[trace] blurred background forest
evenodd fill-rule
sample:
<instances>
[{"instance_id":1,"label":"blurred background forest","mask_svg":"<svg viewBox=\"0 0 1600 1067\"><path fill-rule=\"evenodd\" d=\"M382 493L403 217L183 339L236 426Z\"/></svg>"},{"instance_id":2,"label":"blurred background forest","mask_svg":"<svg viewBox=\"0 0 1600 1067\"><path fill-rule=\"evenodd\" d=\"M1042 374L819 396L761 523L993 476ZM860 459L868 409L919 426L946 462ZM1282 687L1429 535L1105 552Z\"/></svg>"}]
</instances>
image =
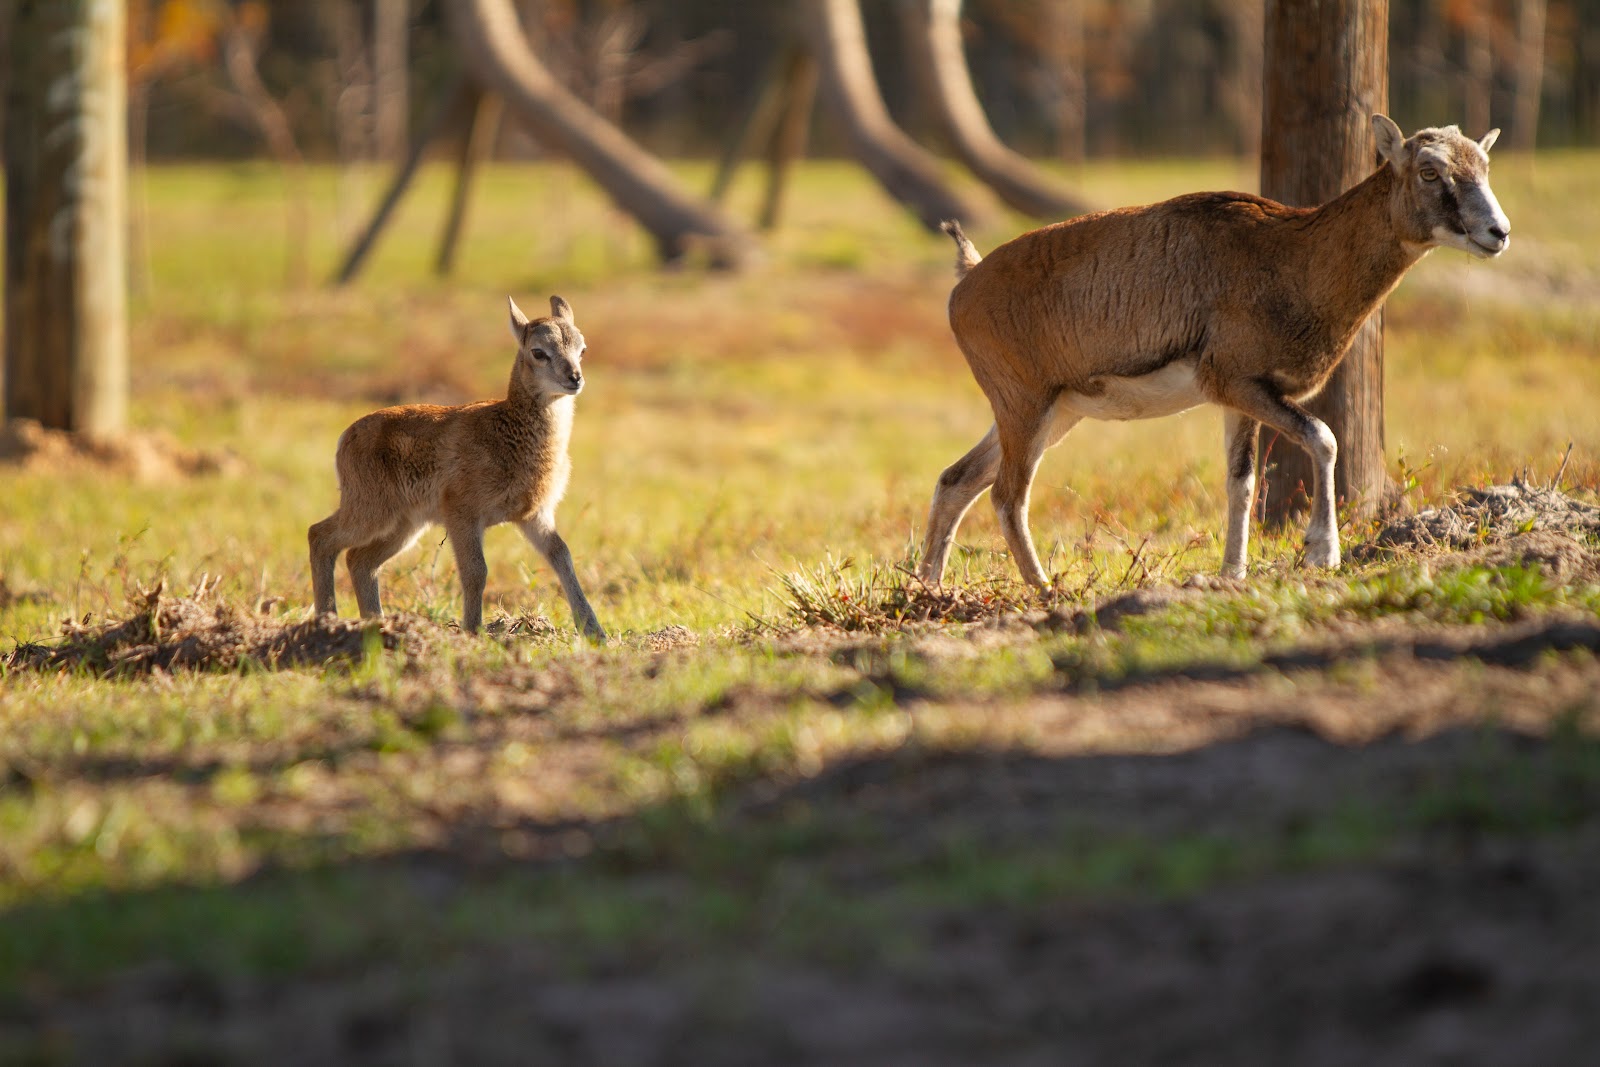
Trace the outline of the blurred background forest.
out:
<instances>
[{"instance_id":1,"label":"blurred background forest","mask_svg":"<svg viewBox=\"0 0 1600 1067\"><path fill-rule=\"evenodd\" d=\"M128 33L133 152L155 160L237 158L261 153L263 128L275 153L329 162L395 158L459 64L440 5L426 0L288 0L236 3L225 0L130 0ZM1026 153L1070 161L1088 156L1251 154L1259 135L1262 0L969 0L962 14L972 79L1000 138ZM798 5L720 0L526 0L520 5L535 48L570 89L656 152L673 158L717 153L791 31ZM1391 112L1408 129L1448 116L1478 134L1493 121L1515 147L1590 145L1600 141L1600 0L1391 0ZM917 139L938 144L938 123L924 106L904 28L909 6L900 0L865 0L862 8L884 98L896 119ZM230 39L247 38L259 63L259 85L243 89L227 60ZM538 155L539 145L507 123L497 149L502 158ZM813 150L827 155L844 149L837 132L820 122Z\"/></svg>"}]
</instances>

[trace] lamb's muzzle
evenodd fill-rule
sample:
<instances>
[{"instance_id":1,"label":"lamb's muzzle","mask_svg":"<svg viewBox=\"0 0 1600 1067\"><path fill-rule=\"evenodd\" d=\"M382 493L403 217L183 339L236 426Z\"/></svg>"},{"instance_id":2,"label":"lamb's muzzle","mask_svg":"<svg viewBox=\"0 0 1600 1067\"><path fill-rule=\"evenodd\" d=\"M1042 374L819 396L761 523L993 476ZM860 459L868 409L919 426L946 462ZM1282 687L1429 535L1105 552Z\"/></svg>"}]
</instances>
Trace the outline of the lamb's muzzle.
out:
<instances>
[{"instance_id":1,"label":"lamb's muzzle","mask_svg":"<svg viewBox=\"0 0 1600 1067\"><path fill-rule=\"evenodd\" d=\"M1260 426L1271 426L1309 453L1317 470L1305 553L1308 564L1332 567L1340 562L1332 479L1338 445L1329 428L1300 405L1323 387L1362 324L1422 256L1441 244L1487 259L1508 248L1510 225L1488 183L1488 152L1499 131L1473 142L1453 126L1423 129L1407 139L1387 116L1373 115L1372 125L1383 164L1363 182L1319 208L1293 208L1247 193L1200 193L1152 205L1100 212L1026 233L981 258L954 221L943 226L956 242L958 282L950 295L949 316L955 338L994 411L995 425L967 454L944 471L935 490L922 552L921 575L939 582L959 524L976 497L989 488L1009 548L1025 580L1048 585L1027 528L1028 495L1040 456L1083 418L1142 420L1211 402L1224 408L1228 474L1228 528L1221 567L1226 575L1244 574Z\"/></svg>"}]
</instances>

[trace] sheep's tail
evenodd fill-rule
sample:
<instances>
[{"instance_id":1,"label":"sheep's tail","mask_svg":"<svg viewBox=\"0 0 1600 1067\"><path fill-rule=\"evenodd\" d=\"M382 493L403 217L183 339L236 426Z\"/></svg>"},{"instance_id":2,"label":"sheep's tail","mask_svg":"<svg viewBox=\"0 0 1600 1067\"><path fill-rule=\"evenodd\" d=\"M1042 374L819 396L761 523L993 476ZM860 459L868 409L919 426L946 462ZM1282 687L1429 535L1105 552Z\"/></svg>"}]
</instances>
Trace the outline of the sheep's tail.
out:
<instances>
[{"instance_id":1,"label":"sheep's tail","mask_svg":"<svg viewBox=\"0 0 1600 1067\"><path fill-rule=\"evenodd\" d=\"M958 221L954 220L946 220L941 223L941 229L953 238L957 245L956 272L958 279L965 277L971 269L981 261L982 257L973 244L964 234Z\"/></svg>"}]
</instances>

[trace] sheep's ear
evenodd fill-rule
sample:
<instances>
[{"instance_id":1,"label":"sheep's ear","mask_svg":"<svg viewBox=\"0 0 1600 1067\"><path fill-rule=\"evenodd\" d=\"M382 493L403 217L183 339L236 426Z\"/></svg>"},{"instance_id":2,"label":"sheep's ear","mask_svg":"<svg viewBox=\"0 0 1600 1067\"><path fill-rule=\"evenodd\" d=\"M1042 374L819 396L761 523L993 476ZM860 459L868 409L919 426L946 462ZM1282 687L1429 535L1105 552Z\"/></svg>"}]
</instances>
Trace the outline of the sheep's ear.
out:
<instances>
[{"instance_id":1,"label":"sheep's ear","mask_svg":"<svg viewBox=\"0 0 1600 1067\"><path fill-rule=\"evenodd\" d=\"M550 299L550 303L552 316L569 324L575 324L574 314L570 305L560 295L553 295Z\"/></svg>"},{"instance_id":2,"label":"sheep's ear","mask_svg":"<svg viewBox=\"0 0 1600 1067\"><path fill-rule=\"evenodd\" d=\"M510 320L510 329L519 344L523 341L526 328L530 321L518 306L513 298L508 297Z\"/></svg>"},{"instance_id":3,"label":"sheep's ear","mask_svg":"<svg viewBox=\"0 0 1600 1067\"><path fill-rule=\"evenodd\" d=\"M1480 148L1487 154L1492 146L1496 141L1500 133L1499 127L1491 130L1479 141Z\"/></svg>"},{"instance_id":4,"label":"sheep's ear","mask_svg":"<svg viewBox=\"0 0 1600 1067\"><path fill-rule=\"evenodd\" d=\"M1405 138L1398 126L1387 115L1375 114L1370 118L1378 150L1382 158L1386 161L1398 172L1404 169L1405 161Z\"/></svg>"}]
</instances>

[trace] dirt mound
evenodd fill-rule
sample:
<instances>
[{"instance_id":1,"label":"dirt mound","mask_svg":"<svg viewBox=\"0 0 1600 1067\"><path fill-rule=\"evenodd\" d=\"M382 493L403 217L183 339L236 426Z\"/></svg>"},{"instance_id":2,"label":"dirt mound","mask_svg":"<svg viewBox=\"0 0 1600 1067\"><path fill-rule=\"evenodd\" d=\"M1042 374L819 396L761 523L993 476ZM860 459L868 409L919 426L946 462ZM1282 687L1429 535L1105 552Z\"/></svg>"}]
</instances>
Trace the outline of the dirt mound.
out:
<instances>
[{"instance_id":1,"label":"dirt mound","mask_svg":"<svg viewBox=\"0 0 1600 1067\"><path fill-rule=\"evenodd\" d=\"M187 597L168 597L159 582L153 590L143 590L130 601L135 612L126 619L89 626L69 620L63 624L60 643L21 643L6 661L7 668L45 671L84 670L107 674L141 674L170 669L233 670L248 663L268 668L358 660L379 647L419 655L446 633L433 624L416 616L386 616L379 622L325 616L292 623L247 611L210 595L203 586Z\"/></svg>"},{"instance_id":2,"label":"dirt mound","mask_svg":"<svg viewBox=\"0 0 1600 1067\"><path fill-rule=\"evenodd\" d=\"M1533 486L1514 479L1510 484L1461 489L1454 503L1404 516L1384 525L1369 542L1354 547L1349 555L1358 562L1384 559L1410 550L1463 550L1508 540L1537 531L1551 531L1576 541L1600 536L1600 507L1573 499L1553 486Z\"/></svg>"},{"instance_id":3,"label":"dirt mound","mask_svg":"<svg viewBox=\"0 0 1600 1067\"><path fill-rule=\"evenodd\" d=\"M46 603L50 599L48 595L36 590L11 588L4 573L0 571L0 611L17 604L36 603Z\"/></svg>"},{"instance_id":4,"label":"dirt mound","mask_svg":"<svg viewBox=\"0 0 1600 1067\"><path fill-rule=\"evenodd\" d=\"M185 447L164 431L130 431L116 437L98 437L49 429L30 419L16 419L0 424L0 463L15 464L26 470L52 472L91 469L112 470L142 481L164 481L200 475L235 473L242 468L242 461L232 453L205 451Z\"/></svg>"}]
</instances>

